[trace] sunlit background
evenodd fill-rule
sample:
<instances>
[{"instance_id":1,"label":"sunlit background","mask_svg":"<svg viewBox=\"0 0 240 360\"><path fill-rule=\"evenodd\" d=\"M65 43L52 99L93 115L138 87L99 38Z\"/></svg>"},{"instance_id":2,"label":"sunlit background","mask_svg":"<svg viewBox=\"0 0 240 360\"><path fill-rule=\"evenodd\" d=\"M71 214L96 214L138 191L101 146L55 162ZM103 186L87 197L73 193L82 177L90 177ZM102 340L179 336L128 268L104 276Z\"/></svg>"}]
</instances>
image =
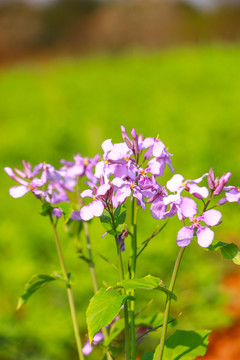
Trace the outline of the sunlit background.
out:
<instances>
[{"instance_id":1,"label":"sunlit background","mask_svg":"<svg viewBox=\"0 0 240 360\"><path fill-rule=\"evenodd\" d=\"M8 166L20 168L23 159L35 164L44 161L60 168L60 159L71 160L73 155L79 152L84 156L93 156L101 151L101 143L109 137L115 142L121 142L120 124L130 131L132 127L146 136L159 136L173 156L172 161L175 171L188 179L198 178L212 167L218 177L228 170L232 172L231 184L240 184L240 45L240 1L195 0L175 1L58 1L36 0L20 1L0 0L0 167ZM64 285L54 284L42 289L19 311L15 311L18 297L23 292L24 284L36 273L52 273L59 269L55 244L48 219L40 215L40 203L30 194L15 200L8 195L8 188L15 184L2 170L1 175L0 260L1 285L0 310L0 360L68 360L77 358ZM236 271L236 266L216 253L209 253L193 243L186 251L175 290L179 299L173 306L173 314L177 316L181 313L178 323L179 328L202 329L230 327L236 322L237 314L230 314L227 309L232 300L232 293L224 285L225 278ZM139 260L138 276L149 274L161 277L168 285L174 260L178 251L176 244L176 233L180 227L178 220L173 218L158 238L154 238ZM73 239L62 231L61 240L68 269L75 277L74 292L83 342L87 339L84 312L92 295L92 288L87 264L79 259ZM118 280L118 273L97 254L102 254L117 263L113 239L109 237L100 238L105 231L95 218L91 223L90 230L100 285L104 279L110 285ZM215 231L218 240L240 244L240 215L238 203L223 207L223 223ZM144 240L152 233L158 223L142 210L140 214L139 239ZM149 293L148 297L141 296L137 306L140 310L151 297L155 299L145 314L163 310L164 296ZM158 331L138 345L141 353L157 346ZM168 169L162 183L172 176ZM88 359L97 359L96 350Z\"/></svg>"}]
</instances>

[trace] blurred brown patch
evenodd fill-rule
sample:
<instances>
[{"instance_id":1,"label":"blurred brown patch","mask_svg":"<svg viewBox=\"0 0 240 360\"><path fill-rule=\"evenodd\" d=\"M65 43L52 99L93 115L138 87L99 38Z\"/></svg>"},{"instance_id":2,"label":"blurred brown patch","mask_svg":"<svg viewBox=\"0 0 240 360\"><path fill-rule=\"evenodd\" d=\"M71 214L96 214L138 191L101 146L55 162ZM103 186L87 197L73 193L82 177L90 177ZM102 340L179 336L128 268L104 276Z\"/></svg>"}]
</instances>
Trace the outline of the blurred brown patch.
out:
<instances>
[{"instance_id":1,"label":"blurred brown patch","mask_svg":"<svg viewBox=\"0 0 240 360\"><path fill-rule=\"evenodd\" d=\"M240 294L240 269L236 273L228 275L224 282L224 285L232 296L232 301L227 309L235 320L234 324L230 327L224 329L218 330L213 331L210 336L210 340L207 352L204 357L197 357L196 360L239 360L240 358L240 304L239 300Z\"/></svg>"},{"instance_id":2,"label":"blurred brown patch","mask_svg":"<svg viewBox=\"0 0 240 360\"><path fill-rule=\"evenodd\" d=\"M5 5L0 7L0 63L18 60L24 58L41 58L64 54L83 54L102 51L115 52L133 48L152 50L175 45L225 41L236 42L240 40L240 7L225 7L211 13L200 13L188 6L179 3L149 0L150 1L134 1L114 3L79 2L69 0L44 8L33 8L25 4Z\"/></svg>"}]
</instances>

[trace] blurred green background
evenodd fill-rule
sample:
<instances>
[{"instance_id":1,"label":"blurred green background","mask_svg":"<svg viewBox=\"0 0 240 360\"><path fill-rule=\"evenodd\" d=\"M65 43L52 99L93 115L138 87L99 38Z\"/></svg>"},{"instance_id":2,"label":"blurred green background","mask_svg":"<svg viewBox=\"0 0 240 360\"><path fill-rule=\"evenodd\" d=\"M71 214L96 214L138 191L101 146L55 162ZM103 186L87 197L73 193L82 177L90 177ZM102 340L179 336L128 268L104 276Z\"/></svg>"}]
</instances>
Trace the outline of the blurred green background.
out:
<instances>
[{"instance_id":1,"label":"blurred green background","mask_svg":"<svg viewBox=\"0 0 240 360\"><path fill-rule=\"evenodd\" d=\"M111 137L115 143L121 141L120 125L124 125L129 132L132 127L146 136L159 136L173 156L172 161L176 173L180 173L187 179L195 179L213 167L217 176L228 171L232 172L231 184L240 185L240 121L240 75L239 71L240 47L236 44L211 43L199 46L179 46L160 51L130 50L116 54L110 53L94 54L79 58L65 56L46 62L27 60L0 68L0 166L21 167L22 158L34 164L44 161L58 167L62 158L69 160L77 153L90 157L101 152L101 142ZM52 284L40 290L20 311L16 312L17 297L22 293L25 283L36 273L51 273L60 269L53 236L48 219L39 215L41 205L30 193L19 199L11 199L7 189L15 183L2 171L0 178L1 185L0 248L1 300L0 313L0 360L59 360L76 359L76 353L64 284ZM178 327L193 329L216 328L230 323L234 320L226 313L225 308L231 298L222 285L222 279L236 268L230 261L225 260L217 253L208 253L193 242L186 251L175 290L179 299L172 309L174 316L182 312ZM161 277L168 285L178 249L176 245L176 233L180 227L178 219L172 219L160 235L152 240L140 259L138 266L138 276L149 274ZM60 237L68 270L75 276L74 292L83 341L87 339L84 312L92 295L92 288L87 264L79 259L73 239L61 232ZM118 280L118 273L97 255L98 251L117 263L113 239L107 236L101 239L104 229L95 218L90 227L99 284L104 280L110 285ZM218 240L240 244L239 206L235 203L223 207L223 224L216 228L215 236ZM158 223L147 212L139 211L139 240L145 240L153 231ZM154 301L144 313L162 311L164 298L161 294L151 293L145 295L139 292L138 310L154 296ZM158 332L140 344L140 351L145 351L156 345ZM172 176L168 169L162 183ZM95 351L88 359L93 359L97 356ZM127 263L128 246L124 257ZM63 230L63 224L59 223L59 231Z\"/></svg>"}]
</instances>

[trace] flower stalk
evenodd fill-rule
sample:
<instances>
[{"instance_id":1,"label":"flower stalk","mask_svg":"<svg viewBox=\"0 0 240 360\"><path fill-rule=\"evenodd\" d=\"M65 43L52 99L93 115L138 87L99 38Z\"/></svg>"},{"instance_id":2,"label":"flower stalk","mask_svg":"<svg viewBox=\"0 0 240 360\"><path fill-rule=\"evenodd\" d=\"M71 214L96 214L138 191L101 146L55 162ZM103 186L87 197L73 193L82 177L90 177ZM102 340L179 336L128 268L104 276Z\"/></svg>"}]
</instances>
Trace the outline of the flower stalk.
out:
<instances>
[{"instance_id":1,"label":"flower stalk","mask_svg":"<svg viewBox=\"0 0 240 360\"><path fill-rule=\"evenodd\" d=\"M50 219L52 226L56 243L59 259L63 276L66 282L68 299L69 303L72 320L75 338L78 352L78 355L80 360L84 360L84 356L82 350L82 345L77 322L76 312L75 308L73 295L70 283L62 253L58 236L55 224L51 215L50 214Z\"/></svg>"},{"instance_id":2,"label":"flower stalk","mask_svg":"<svg viewBox=\"0 0 240 360\"><path fill-rule=\"evenodd\" d=\"M160 343L160 345L157 360L162 360L166 336L167 332L168 320L170 310L171 298L168 294L167 296L166 303L165 307L163 324L162 329ZM170 283L169 287L169 291L173 292L177 275L180 264L185 248L186 247L182 247L179 252L175 263Z\"/></svg>"}]
</instances>

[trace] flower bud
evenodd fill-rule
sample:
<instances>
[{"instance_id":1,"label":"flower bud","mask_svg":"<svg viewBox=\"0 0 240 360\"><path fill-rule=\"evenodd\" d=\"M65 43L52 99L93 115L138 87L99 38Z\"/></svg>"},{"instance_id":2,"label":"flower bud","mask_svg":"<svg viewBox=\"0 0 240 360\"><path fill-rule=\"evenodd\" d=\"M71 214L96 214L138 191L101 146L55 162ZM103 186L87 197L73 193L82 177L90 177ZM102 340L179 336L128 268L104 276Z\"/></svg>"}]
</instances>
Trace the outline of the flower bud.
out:
<instances>
[{"instance_id":1,"label":"flower bud","mask_svg":"<svg viewBox=\"0 0 240 360\"><path fill-rule=\"evenodd\" d=\"M207 178L209 189L213 190L215 188L214 177L214 172L212 168L210 168L209 173L207 177Z\"/></svg>"},{"instance_id":2,"label":"flower bud","mask_svg":"<svg viewBox=\"0 0 240 360\"><path fill-rule=\"evenodd\" d=\"M124 126L121 126L121 130L122 136L124 141L128 147L128 148L132 150L133 148L133 144L130 139L128 135Z\"/></svg>"},{"instance_id":3,"label":"flower bud","mask_svg":"<svg viewBox=\"0 0 240 360\"><path fill-rule=\"evenodd\" d=\"M135 154L138 154L139 152L138 140L138 136L134 128L131 130L131 134L133 138L133 142Z\"/></svg>"},{"instance_id":4,"label":"flower bud","mask_svg":"<svg viewBox=\"0 0 240 360\"><path fill-rule=\"evenodd\" d=\"M219 181L219 183L214 192L214 195L219 195L228 181L231 176L231 172L226 173L228 174L223 174Z\"/></svg>"}]
</instances>

